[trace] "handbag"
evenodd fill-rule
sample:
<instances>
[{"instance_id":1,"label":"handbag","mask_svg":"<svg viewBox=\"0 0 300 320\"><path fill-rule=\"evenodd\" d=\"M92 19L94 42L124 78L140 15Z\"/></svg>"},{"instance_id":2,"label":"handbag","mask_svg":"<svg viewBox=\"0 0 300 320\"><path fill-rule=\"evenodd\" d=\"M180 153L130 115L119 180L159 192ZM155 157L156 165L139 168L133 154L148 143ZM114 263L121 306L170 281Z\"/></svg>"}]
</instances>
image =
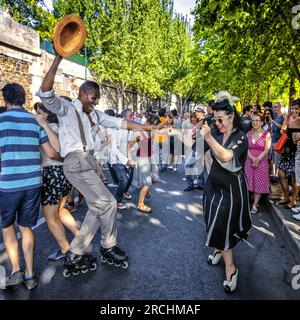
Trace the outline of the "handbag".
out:
<instances>
[{"instance_id":1,"label":"handbag","mask_svg":"<svg viewBox=\"0 0 300 320\"><path fill-rule=\"evenodd\" d=\"M286 142L288 138L288 137L286 133L287 132L283 132L281 136L275 145L274 144L273 150L276 152L281 154L284 153L284 149Z\"/></svg>"}]
</instances>

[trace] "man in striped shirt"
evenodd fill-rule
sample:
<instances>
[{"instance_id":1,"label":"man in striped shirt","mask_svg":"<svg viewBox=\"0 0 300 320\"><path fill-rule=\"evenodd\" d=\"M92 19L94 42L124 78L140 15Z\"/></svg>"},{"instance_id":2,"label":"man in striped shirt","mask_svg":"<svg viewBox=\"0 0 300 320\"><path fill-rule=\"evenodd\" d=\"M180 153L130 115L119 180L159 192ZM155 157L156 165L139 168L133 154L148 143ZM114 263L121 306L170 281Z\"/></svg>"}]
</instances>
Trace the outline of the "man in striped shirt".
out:
<instances>
[{"instance_id":1,"label":"man in striped shirt","mask_svg":"<svg viewBox=\"0 0 300 320\"><path fill-rule=\"evenodd\" d=\"M0 186L0 214L3 238L9 259L12 265L12 273L6 280L6 286L11 286L24 282L28 289L33 289L37 284L37 278L34 273L34 235L31 228L36 224L38 219L40 206L40 189L42 181L41 172L40 145L50 158L57 158L58 156L55 150L51 147L46 133L42 127L38 124L33 115L23 108L25 101L25 92L23 87L16 83L10 83L1 88L7 111L0 114L0 151L1 163ZM14 225L16 219L22 236L22 245L26 266L25 274L21 271L18 250L18 242Z\"/></svg>"}]
</instances>

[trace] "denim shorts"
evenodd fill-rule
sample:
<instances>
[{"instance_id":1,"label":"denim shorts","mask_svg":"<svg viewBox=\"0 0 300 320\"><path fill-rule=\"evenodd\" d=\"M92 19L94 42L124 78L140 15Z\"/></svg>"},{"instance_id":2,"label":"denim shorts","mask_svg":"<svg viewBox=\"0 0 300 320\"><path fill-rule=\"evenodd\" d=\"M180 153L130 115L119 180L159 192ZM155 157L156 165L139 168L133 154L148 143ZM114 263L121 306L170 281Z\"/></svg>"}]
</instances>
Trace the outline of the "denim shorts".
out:
<instances>
[{"instance_id":1,"label":"denim shorts","mask_svg":"<svg viewBox=\"0 0 300 320\"><path fill-rule=\"evenodd\" d=\"M38 219L40 208L41 196L40 192L40 188L33 189L15 192L12 193L8 192L0 192L0 210L1 224L2 228L6 228L14 224L14 223L17 218L17 224L23 227L32 227L36 225Z\"/></svg>"}]
</instances>

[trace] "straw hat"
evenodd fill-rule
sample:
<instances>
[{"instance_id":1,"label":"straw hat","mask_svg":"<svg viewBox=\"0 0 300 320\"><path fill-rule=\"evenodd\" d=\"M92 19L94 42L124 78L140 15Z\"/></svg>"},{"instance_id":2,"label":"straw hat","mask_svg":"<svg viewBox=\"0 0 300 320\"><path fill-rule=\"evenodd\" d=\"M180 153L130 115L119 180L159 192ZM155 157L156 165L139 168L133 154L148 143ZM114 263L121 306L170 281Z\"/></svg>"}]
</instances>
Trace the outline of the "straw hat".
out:
<instances>
[{"instance_id":1,"label":"straw hat","mask_svg":"<svg viewBox=\"0 0 300 320\"><path fill-rule=\"evenodd\" d=\"M83 21L78 15L71 14L62 18L57 24L54 31L53 38L53 42L56 52L60 55L65 58L71 56L75 54L80 50L84 43L86 39L87 33L86 27Z\"/></svg>"}]
</instances>

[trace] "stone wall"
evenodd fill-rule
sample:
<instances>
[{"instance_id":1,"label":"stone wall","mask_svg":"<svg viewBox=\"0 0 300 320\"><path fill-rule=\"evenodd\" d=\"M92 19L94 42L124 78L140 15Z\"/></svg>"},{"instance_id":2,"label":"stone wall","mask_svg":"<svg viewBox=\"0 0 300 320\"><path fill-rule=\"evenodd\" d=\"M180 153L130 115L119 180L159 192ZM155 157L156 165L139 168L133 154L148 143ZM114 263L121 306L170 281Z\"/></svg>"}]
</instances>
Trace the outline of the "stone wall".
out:
<instances>
[{"instance_id":1,"label":"stone wall","mask_svg":"<svg viewBox=\"0 0 300 320\"><path fill-rule=\"evenodd\" d=\"M27 101L26 105L29 107L32 100L32 93L30 89L30 85L32 81L32 77L29 73L29 68L30 66L28 62L9 57L8 57L0 53L0 88L2 88L6 83L11 82L16 82L20 84L24 87L26 94ZM2 95L0 95L0 106L5 105L3 100Z\"/></svg>"}]
</instances>

